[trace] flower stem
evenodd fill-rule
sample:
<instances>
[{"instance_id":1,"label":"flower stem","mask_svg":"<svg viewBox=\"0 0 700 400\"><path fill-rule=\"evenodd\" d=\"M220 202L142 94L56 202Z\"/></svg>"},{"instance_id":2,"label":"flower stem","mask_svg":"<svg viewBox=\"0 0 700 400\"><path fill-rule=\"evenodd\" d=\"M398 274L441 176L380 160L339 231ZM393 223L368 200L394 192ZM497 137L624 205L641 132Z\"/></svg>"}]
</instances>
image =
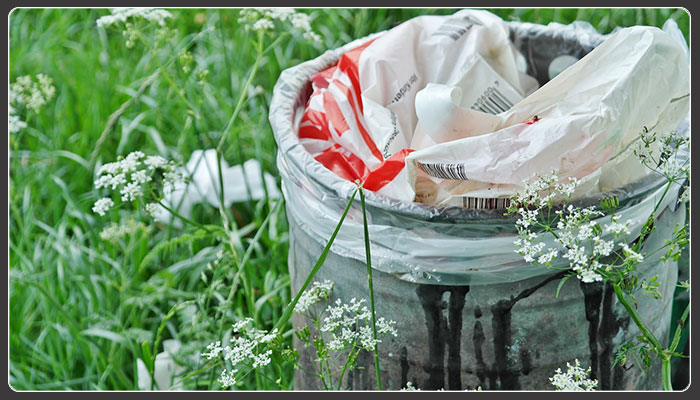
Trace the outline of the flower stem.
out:
<instances>
[{"instance_id":1,"label":"flower stem","mask_svg":"<svg viewBox=\"0 0 700 400\"><path fill-rule=\"evenodd\" d=\"M331 246L334 241L341 226L353 202L358 190L355 190L352 195L335 229L328 242L321 253L317 261L299 290L297 294L289 305L288 305L283 314L277 322L274 327L280 330L289 320L293 312L296 305L306 289L310 284L313 279L320 268L324 263Z\"/></svg>"},{"instance_id":2,"label":"flower stem","mask_svg":"<svg viewBox=\"0 0 700 400\"><path fill-rule=\"evenodd\" d=\"M631 305L624 296L622 289L617 283L613 283L613 287L616 295L621 304L623 305L641 332L649 341L653 345L655 349L658 353L660 355L664 354L665 350L653 334L648 328L636 310Z\"/></svg>"},{"instance_id":3,"label":"flower stem","mask_svg":"<svg viewBox=\"0 0 700 400\"><path fill-rule=\"evenodd\" d=\"M666 391L672 391L673 389L672 385L671 368L671 356L663 356L662 359L662 373L663 389Z\"/></svg>"},{"instance_id":4,"label":"flower stem","mask_svg":"<svg viewBox=\"0 0 700 400\"><path fill-rule=\"evenodd\" d=\"M339 391L341 387L343 378L353 356L356 346L357 342L353 342L353 344L345 363L343 367L338 381L337 390Z\"/></svg>"},{"instance_id":5,"label":"flower stem","mask_svg":"<svg viewBox=\"0 0 700 400\"><path fill-rule=\"evenodd\" d=\"M375 344L373 354L374 352L374 359L378 390L382 390L381 379L378 350L378 346L376 324L375 307L373 286L372 277L371 257L369 236L367 219L364 193L363 189L360 185L358 189L360 193L361 204L363 215L364 236L366 253L366 259L368 279L369 295L371 311L371 315L373 338Z\"/></svg>"},{"instance_id":6,"label":"flower stem","mask_svg":"<svg viewBox=\"0 0 700 400\"><path fill-rule=\"evenodd\" d=\"M212 229L195 221L185 217L176 211L169 207L164 204L162 200L158 202L159 205L169 212L174 216L190 224L195 226L208 232L214 232Z\"/></svg>"},{"instance_id":7,"label":"flower stem","mask_svg":"<svg viewBox=\"0 0 700 400\"><path fill-rule=\"evenodd\" d=\"M648 219L643 226L638 239L633 247L633 251L639 252L643 244L644 240L649 233L648 228L649 220L653 221L656 215L657 211L670 189L670 188L674 182L673 180L669 180L667 184L663 193L655 205Z\"/></svg>"},{"instance_id":8,"label":"flower stem","mask_svg":"<svg viewBox=\"0 0 700 400\"><path fill-rule=\"evenodd\" d=\"M682 332L685 327L685 323L689 315L690 309L690 303L688 303L679 321L671 344L669 347L669 352L674 352L678 346L680 341Z\"/></svg>"},{"instance_id":9,"label":"flower stem","mask_svg":"<svg viewBox=\"0 0 700 400\"><path fill-rule=\"evenodd\" d=\"M180 89L175 83L172 78L167 72L166 68L161 62L155 50L148 40L138 30L137 35L147 48L155 61L159 70L164 78L168 84L183 101L192 112L195 117L198 121L201 121L201 118L198 112L194 106L184 95L184 90Z\"/></svg>"}]
</instances>

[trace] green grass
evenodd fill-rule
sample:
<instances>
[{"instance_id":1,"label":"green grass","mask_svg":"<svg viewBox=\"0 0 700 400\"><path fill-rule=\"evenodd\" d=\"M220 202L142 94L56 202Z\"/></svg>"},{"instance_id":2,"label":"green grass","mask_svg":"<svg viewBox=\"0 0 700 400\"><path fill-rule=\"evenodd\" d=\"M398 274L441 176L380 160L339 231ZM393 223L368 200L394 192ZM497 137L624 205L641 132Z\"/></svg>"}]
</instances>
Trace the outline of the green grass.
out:
<instances>
[{"instance_id":1,"label":"green grass","mask_svg":"<svg viewBox=\"0 0 700 400\"><path fill-rule=\"evenodd\" d=\"M169 227L152 227L150 231L140 230L115 244L101 239L98 233L111 222L126 222L127 213L116 211L101 219L90 211L99 194L93 189L94 163L106 163L135 150L186 162L193 150L214 147L231 114L256 54L247 35L237 24L237 10L177 10L169 26L177 30L173 46L177 49L190 41L197 68L211 71L204 87L193 76L173 67L172 74L203 118L196 122L185 104L160 77L145 89L141 97L130 105L100 141L111 114L132 98L139 87L156 69L152 56L139 45L129 50L118 30L99 31L94 22L105 10L20 9L10 15L10 81L21 75L44 73L52 77L58 94L40 114L27 116L28 128L9 136L10 158L9 328L10 382L15 389L93 390L136 389L136 358L143 358L142 343L153 343L160 323L173 306L189 300L196 304L178 312L165 325L163 339L177 338L185 345L183 353L196 356L215 336L221 324L230 324L237 317L252 315L264 326L271 327L290 300L287 266L288 234L283 207L271 214L271 205L263 202L236 204L233 212L241 234L235 239L241 254L250 247L252 253L241 274L247 289L236 291L230 303L225 301L241 259L231 259L212 269L206 265L215 258L217 243L193 233L183 238ZM271 90L281 71L363 35L386 29L422 13L451 14L454 10L312 9L314 27L324 42L313 47L296 38L286 39L264 58L254 83L266 90L246 103L232 131L240 140L227 142L223 154L231 166L253 157L276 177L275 145L267 119ZM642 24L661 26L667 18L675 18L688 39L689 17L683 10L498 9L493 12L507 20L568 23L578 19L590 21L604 34L619 26ZM251 375L243 388L292 389L292 370L281 368L274 379ZM196 219L215 223L219 215L214 208L198 207ZM208 389L209 374L188 381L189 388ZM171 47L161 50L159 58L177 63L177 54ZM183 360L193 372L198 362ZM268 216L267 227L257 232ZM208 26L215 29L200 35Z\"/></svg>"}]
</instances>

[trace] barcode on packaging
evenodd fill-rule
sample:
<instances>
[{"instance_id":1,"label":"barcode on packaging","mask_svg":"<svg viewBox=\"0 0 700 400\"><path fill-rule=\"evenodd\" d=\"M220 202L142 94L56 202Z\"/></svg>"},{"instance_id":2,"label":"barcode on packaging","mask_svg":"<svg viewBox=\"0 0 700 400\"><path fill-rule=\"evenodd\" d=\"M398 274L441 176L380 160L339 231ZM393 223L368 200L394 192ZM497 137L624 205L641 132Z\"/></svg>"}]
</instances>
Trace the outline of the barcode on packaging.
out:
<instances>
[{"instance_id":1,"label":"barcode on packaging","mask_svg":"<svg viewBox=\"0 0 700 400\"><path fill-rule=\"evenodd\" d=\"M486 198L466 197L462 197L463 207L471 209L505 209L509 207L510 203L510 198Z\"/></svg>"},{"instance_id":2,"label":"barcode on packaging","mask_svg":"<svg viewBox=\"0 0 700 400\"><path fill-rule=\"evenodd\" d=\"M461 163L427 163L417 162L418 167L424 172L430 176L442 179L459 180L469 180L466 174L465 165Z\"/></svg>"},{"instance_id":3,"label":"barcode on packaging","mask_svg":"<svg viewBox=\"0 0 700 400\"><path fill-rule=\"evenodd\" d=\"M498 88L500 82L495 81L493 85L489 86L483 93L474 103L470 109L495 115L505 111L511 108L513 104Z\"/></svg>"}]
</instances>

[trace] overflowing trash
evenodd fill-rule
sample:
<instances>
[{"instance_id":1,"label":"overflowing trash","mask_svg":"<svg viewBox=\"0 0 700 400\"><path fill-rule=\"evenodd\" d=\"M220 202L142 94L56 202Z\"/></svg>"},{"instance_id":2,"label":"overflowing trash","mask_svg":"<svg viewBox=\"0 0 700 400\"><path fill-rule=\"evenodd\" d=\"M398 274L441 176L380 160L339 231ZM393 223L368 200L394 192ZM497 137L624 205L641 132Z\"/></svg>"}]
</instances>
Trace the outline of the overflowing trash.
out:
<instances>
[{"instance_id":1,"label":"overflowing trash","mask_svg":"<svg viewBox=\"0 0 700 400\"><path fill-rule=\"evenodd\" d=\"M674 129L688 116L690 80L687 47L673 21L662 29L638 26L620 29L607 36L598 35L592 27L578 23L568 32L577 34L578 49L552 45L550 53L543 42L533 52L526 42L514 43L509 24L487 11L463 10L451 16L422 16L354 44L332 65L311 76L312 91L298 124L299 141L314 159L340 177L350 181L360 180L366 189L397 201L480 209L501 209L534 173L556 172L561 182L571 177L581 180L573 199L610 190L638 180L650 172L634 159L633 146L644 129L665 133ZM537 43L537 36L526 39Z\"/></svg>"}]
</instances>

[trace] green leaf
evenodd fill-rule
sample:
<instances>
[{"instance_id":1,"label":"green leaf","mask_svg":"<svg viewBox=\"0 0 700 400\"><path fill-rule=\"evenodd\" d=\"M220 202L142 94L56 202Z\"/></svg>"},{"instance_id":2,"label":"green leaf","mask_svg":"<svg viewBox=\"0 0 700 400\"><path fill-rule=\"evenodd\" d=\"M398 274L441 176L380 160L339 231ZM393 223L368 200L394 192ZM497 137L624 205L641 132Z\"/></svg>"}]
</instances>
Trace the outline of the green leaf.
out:
<instances>
[{"instance_id":1,"label":"green leaf","mask_svg":"<svg viewBox=\"0 0 700 400\"><path fill-rule=\"evenodd\" d=\"M91 328L84 330L80 333L87 336L93 336L100 337L119 343L124 343L127 339L121 335L105 329L99 328Z\"/></svg>"},{"instance_id":2,"label":"green leaf","mask_svg":"<svg viewBox=\"0 0 700 400\"><path fill-rule=\"evenodd\" d=\"M153 365L153 359L149 343L148 341L144 341L142 344L142 354L146 365L149 369L149 373L153 375L153 370L151 369Z\"/></svg>"},{"instance_id":3,"label":"green leaf","mask_svg":"<svg viewBox=\"0 0 700 400\"><path fill-rule=\"evenodd\" d=\"M559 296L560 291L563 286L571 277L576 276L576 274L574 273L570 273L561 279L558 285L556 290L555 297L558 298Z\"/></svg>"}]
</instances>

